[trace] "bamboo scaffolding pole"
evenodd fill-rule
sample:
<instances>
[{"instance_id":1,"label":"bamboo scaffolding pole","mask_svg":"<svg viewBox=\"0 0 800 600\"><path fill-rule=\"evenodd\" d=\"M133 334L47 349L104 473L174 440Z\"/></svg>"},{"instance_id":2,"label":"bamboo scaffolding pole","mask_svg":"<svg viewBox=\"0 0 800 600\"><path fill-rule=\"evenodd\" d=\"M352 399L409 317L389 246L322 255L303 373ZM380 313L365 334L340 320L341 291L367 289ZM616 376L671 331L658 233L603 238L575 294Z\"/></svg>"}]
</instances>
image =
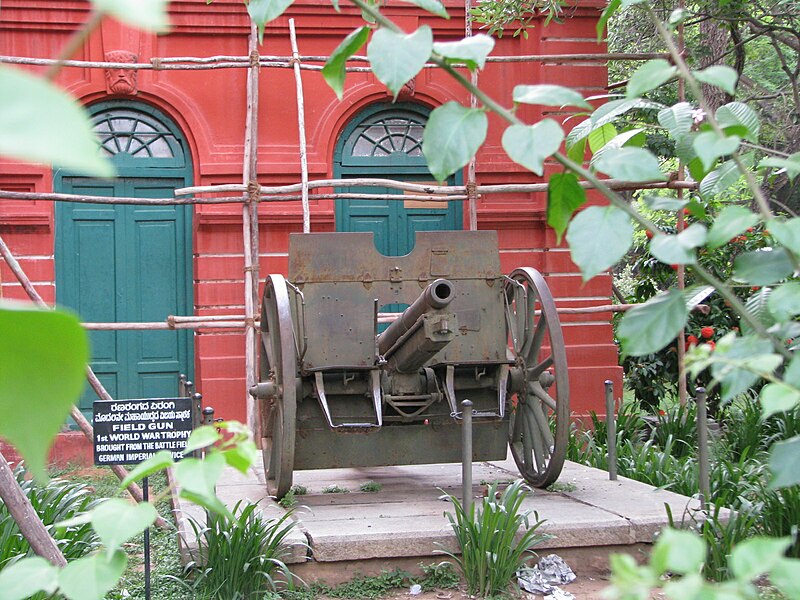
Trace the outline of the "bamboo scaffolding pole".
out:
<instances>
[{"instance_id":1,"label":"bamboo scaffolding pole","mask_svg":"<svg viewBox=\"0 0 800 600\"><path fill-rule=\"evenodd\" d=\"M49 309L49 305L45 302L36 290L1 236L0 237L0 253L28 296L37 306ZM73 405L70 414L73 419L90 443L93 443L94 436L92 427L77 407ZM114 400L96 376L91 367L87 365L86 373L88 381L95 392L102 400ZM143 496L141 488L137 484L133 483L128 486L127 490L137 503L143 502ZM122 481L127 477L128 471L119 465L109 465L113 473ZM158 516L156 523L159 528L168 528L169 526L163 518Z\"/></svg>"},{"instance_id":2,"label":"bamboo scaffolding pole","mask_svg":"<svg viewBox=\"0 0 800 600\"><path fill-rule=\"evenodd\" d=\"M251 59L247 73L246 96L247 102L244 150L243 178L245 201L242 209L245 298L245 372L246 386L244 391L247 423L252 431L257 442L261 440L260 421L257 417L255 400L248 391L257 383L256 334L254 320L258 286L258 255L256 250L254 261L254 246L258 241L258 221L255 221L255 235L253 235L253 220L257 218L257 191L258 97L259 75L258 42L256 24L251 23L248 45L249 55Z\"/></svg>"},{"instance_id":3,"label":"bamboo scaffolding pole","mask_svg":"<svg viewBox=\"0 0 800 600\"><path fill-rule=\"evenodd\" d=\"M379 178L355 178L353 179L334 179L312 180L308 183L310 189L333 187L382 187L426 194L446 194L450 193L467 194L467 186L441 186L411 183ZM607 179L602 182L613 189L696 189L699 185L693 181L665 181L646 183L640 183L611 179ZM505 184L476 186L481 194L502 193L510 193L547 192L548 183L535 183L533 184ZM243 186L235 184L198 186L175 189L175 195L180 196L207 193L233 193L247 191ZM300 192L303 185L298 183L279 186L260 186L259 191L263 194L274 194ZM585 188L593 187L589 182L581 181L581 185ZM8 198L20 198L18 194Z\"/></svg>"},{"instance_id":4,"label":"bamboo scaffolding pole","mask_svg":"<svg viewBox=\"0 0 800 600\"><path fill-rule=\"evenodd\" d=\"M476 174L477 158L477 152L472 155L467 166L468 211L469 215L469 231L477 231L477 205L478 195L476 190L477 186ZM465 0L465 37L472 37L471 0ZM470 72L471 83L474 87L478 87L478 72L476 68ZM477 98L474 93L470 93L470 107L474 110L478 105Z\"/></svg>"},{"instance_id":5,"label":"bamboo scaffolding pole","mask_svg":"<svg viewBox=\"0 0 800 600\"><path fill-rule=\"evenodd\" d=\"M346 198L361 199L378 199L395 201L416 200L437 203L468 199L467 186L427 186L389 180L365 178L309 181L309 189L318 188L359 186L364 187L382 187L404 191L419 191L417 195L343 193L329 193L309 194L309 200ZM157 205L222 204L239 204L247 201L242 196L173 198L145 198L90 196L71 194L20 192L0 190L0 200L45 201L108 204ZM643 183L634 183L617 180L603 180L610 189L621 190L658 189L694 190L699 187L696 181L678 181ZM532 193L547 192L548 183L510 184L476 186L477 194L514 193ZM287 195L269 193L258 196L258 202L284 202L302 200L301 194L290 195L294 191L302 191L302 184L292 184L284 186L260 186L261 191L278 189L287 191ZM188 193L243 192L246 187L238 185L208 186L175 190L184 194ZM591 189L591 183L581 181L581 187ZM216 188L237 188L232 190Z\"/></svg>"},{"instance_id":6,"label":"bamboo scaffolding pole","mask_svg":"<svg viewBox=\"0 0 800 600\"><path fill-rule=\"evenodd\" d=\"M302 80L300 69L300 61L296 35L294 19L290 17L289 22L290 38L296 86L296 95L298 114L298 124L299 144L301 167L301 197L303 216L303 233L310 233L310 219L308 174L304 103L304 96Z\"/></svg>"},{"instance_id":7,"label":"bamboo scaffolding pole","mask_svg":"<svg viewBox=\"0 0 800 600\"><path fill-rule=\"evenodd\" d=\"M70 60L60 61L58 59L14 56L0 56L0 63L31 66L52 66L57 64L62 67L138 70L209 70L229 68L249 68L250 56L175 57L152 57L149 62L125 63L102 61ZM669 58L668 53L584 53L579 54L526 55L514 56L491 56L487 58L487 63L556 62L596 62L614 60L642 61L658 58ZM293 68L292 57L286 56L266 56L259 57L259 66L269 68ZM300 55L298 59L304 63L325 63L329 57L325 56L305 56ZM299 67L306 70L321 71L322 65L303 64ZM348 72L369 72L371 67L345 67ZM351 56L347 62L370 62L366 56ZM434 63L428 63L423 68L438 68Z\"/></svg>"},{"instance_id":8,"label":"bamboo scaffolding pole","mask_svg":"<svg viewBox=\"0 0 800 600\"><path fill-rule=\"evenodd\" d=\"M159 321L153 322L85 322L81 324L86 330L150 330L205 329L244 329L247 321L241 320L239 321L226 321L203 323L196 323L192 322L171 324Z\"/></svg>"}]
</instances>

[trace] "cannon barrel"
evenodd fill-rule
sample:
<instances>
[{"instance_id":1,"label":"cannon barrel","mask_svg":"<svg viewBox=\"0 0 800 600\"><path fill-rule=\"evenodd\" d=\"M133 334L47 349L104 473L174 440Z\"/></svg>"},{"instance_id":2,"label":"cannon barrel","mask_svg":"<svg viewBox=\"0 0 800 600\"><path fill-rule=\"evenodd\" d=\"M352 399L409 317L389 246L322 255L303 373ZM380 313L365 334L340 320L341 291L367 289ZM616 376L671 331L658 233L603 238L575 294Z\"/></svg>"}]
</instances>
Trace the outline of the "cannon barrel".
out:
<instances>
[{"instance_id":1,"label":"cannon barrel","mask_svg":"<svg viewBox=\"0 0 800 600\"><path fill-rule=\"evenodd\" d=\"M378 349L381 355L385 355L388 350L395 344L400 337L413 327L419 318L425 313L435 309L442 309L450 303L454 295L454 289L451 282L440 277L429 284L416 300L378 337Z\"/></svg>"},{"instance_id":2,"label":"cannon barrel","mask_svg":"<svg viewBox=\"0 0 800 600\"><path fill-rule=\"evenodd\" d=\"M379 353L386 358L389 372L414 373L442 348L454 339L456 327L456 316L442 311L452 300L454 296L453 286L447 279L437 279L428 286L411 306L410 306L377 339Z\"/></svg>"}]
</instances>

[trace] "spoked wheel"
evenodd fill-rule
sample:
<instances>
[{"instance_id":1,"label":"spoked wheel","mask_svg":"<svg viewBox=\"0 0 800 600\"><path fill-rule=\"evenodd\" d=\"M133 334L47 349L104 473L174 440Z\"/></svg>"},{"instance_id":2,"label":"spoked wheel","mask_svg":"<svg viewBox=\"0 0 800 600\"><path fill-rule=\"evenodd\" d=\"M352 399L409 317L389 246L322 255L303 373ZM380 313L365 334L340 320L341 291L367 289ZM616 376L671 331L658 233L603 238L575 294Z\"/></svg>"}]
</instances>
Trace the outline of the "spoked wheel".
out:
<instances>
[{"instance_id":1,"label":"spoked wheel","mask_svg":"<svg viewBox=\"0 0 800 600\"><path fill-rule=\"evenodd\" d=\"M509 443L513 458L526 481L536 487L546 487L556 481L562 469L567 449L569 430L569 387L564 339L554 301L542 275L534 269L525 267L512 272L505 288L507 319L510 343L516 365L523 375L512 403L509 425Z\"/></svg>"},{"instance_id":2,"label":"spoked wheel","mask_svg":"<svg viewBox=\"0 0 800 600\"><path fill-rule=\"evenodd\" d=\"M297 361L291 311L286 280L280 275L269 275L262 301L261 322L261 342L260 381L273 383L276 391L273 397L260 399L260 406L263 458L267 488L270 494L280 499L288 492L292 484L295 442L297 387Z\"/></svg>"}]
</instances>

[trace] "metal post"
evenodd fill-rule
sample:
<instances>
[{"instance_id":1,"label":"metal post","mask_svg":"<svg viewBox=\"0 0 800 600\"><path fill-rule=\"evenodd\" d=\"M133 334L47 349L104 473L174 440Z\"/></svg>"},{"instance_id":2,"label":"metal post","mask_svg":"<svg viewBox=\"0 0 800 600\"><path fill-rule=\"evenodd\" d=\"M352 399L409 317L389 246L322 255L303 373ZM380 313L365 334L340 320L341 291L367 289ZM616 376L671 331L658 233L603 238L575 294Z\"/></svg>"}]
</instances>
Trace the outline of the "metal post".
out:
<instances>
[{"instance_id":1,"label":"metal post","mask_svg":"<svg viewBox=\"0 0 800 600\"><path fill-rule=\"evenodd\" d=\"M462 502L466 517L472 520L472 456L473 452L472 427L472 411L473 404L470 400L465 400L461 403L462 409Z\"/></svg>"},{"instance_id":2,"label":"metal post","mask_svg":"<svg viewBox=\"0 0 800 600\"><path fill-rule=\"evenodd\" d=\"M179 397L187 397L185 385L188 379L185 374L182 373L179 375L178 394Z\"/></svg>"},{"instance_id":3,"label":"metal post","mask_svg":"<svg viewBox=\"0 0 800 600\"><path fill-rule=\"evenodd\" d=\"M151 600L151 586L150 547L150 529L149 526L144 530L144 574L145 600ZM143 502L149 502L149 482L148 477L144 477L142 481Z\"/></svg>"},{"instance_id":4,"label":"metal post","mask_svg":"<svg viewBox=\"0 0 800 600\"><path fill-rule=\"evenodd\" d=\"M613 481L617 480L617 465L616 432L615 403L613 395L613 383L610 379L605 381L606 418L607 438L607 451L609 479Z\"/></svg>"},{"instance_id":5,"label":"metal post","mask_svg":"<svg viewBox=\"0 0 800 600\"><path fill-rule=\"evenodd\" d=\"M698 454L699 480L699 485L701 497L701 504L704 509L710 497L709 463L708 446L708 425L706 400L707 396L705 388L699 386L696 390L697 414L697 432Z\"/></svg>"}]
</instances>

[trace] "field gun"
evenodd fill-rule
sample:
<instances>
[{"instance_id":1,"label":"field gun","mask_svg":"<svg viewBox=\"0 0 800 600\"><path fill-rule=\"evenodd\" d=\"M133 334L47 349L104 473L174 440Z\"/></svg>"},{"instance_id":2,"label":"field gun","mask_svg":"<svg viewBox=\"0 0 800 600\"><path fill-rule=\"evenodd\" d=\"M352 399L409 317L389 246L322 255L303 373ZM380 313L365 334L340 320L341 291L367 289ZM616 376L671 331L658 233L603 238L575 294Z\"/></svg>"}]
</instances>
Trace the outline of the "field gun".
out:
<instances>
[{"instance_id":1,"label":"field gun","mask_svg":"<svg viewBox=\"0 0 800 600\"><path fill-rule=\"evenodd\" d=\"M333 233L291 234L289 248L289 278L276 274L267 276L261 309L260 382L250 390L257 403L259 433L269 493L281 498L291 489L293 470L457 462L461 460L461 400L473 402L473 460L504 460L509 447L523 477L533 486L545 487L556 480L564 463L569 429L569 391L564 340L553 299L541 273L528 267L514 269L507 277L501 272L496 232L470 232L417 232L415 249L407 256L391 257L377 253L370 233Z\"/></svg>"}]
</instances>

